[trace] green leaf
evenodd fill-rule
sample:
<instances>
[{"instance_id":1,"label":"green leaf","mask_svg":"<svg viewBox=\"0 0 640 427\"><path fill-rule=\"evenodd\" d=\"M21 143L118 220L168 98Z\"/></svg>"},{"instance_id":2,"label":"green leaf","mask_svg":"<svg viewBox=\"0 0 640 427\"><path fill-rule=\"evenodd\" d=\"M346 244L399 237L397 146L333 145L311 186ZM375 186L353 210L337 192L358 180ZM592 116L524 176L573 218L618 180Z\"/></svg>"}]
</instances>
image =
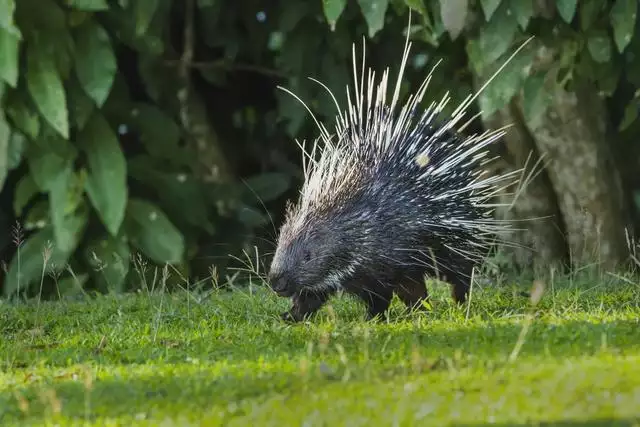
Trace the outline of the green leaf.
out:
<instances>
[{"instance_id":1,"label":"green leaf","mask_svg":"<svg viewBox=\"0 0 640 427\"><path fill-rule=\"evenodd\" d=\"M114 81L117 68L116 58L112 49L109 36L102 26L91 20L84 24L76 30L74 39L76 44L75 67L79 82L89 97L94 100L97 106L101 107L107 99Z\"/></svg>"},{"instance_id":2,"label":"green leaf","mask_svg":"<svg viewBox=\"0 0 640 427\"><path fill-rule=\"evenodd\" d=\"M411 9L418 12L421 15L427 19L428 19L428 12L425 6L424 1L425 0L404 0L405 5Z\"/></svg>"},{"instance_id":3,"label":"green leaf","mask_svg":"<svg viewBox=\"0 0 640 427\"><path fill-rule=\"evenodd\" d=\"M306 17L308 17L313 4L308 2L294 2L289 4L287 8L282 8L279 12L277 28L281 32L285 34L292 32L297 25ZM200 12L205 16L212 16L208 19L218 19L219 13L211 12L205 15L205 11ZM211 36L207 36L208 39Z\"/></svg>"},{"instance_id":4,"label":"green leaf","mask_svg":"<svg viewBox=\"0 0 640 427\"><path fill-rule=\"evenodd\" d=\"M468 0L440 0L440 12L442 21L444 26L447 30L452 40L455 40L464 28L468 10Z\"/></svg>"},{"instance_id":5,"label":"green leaf","mask_svg":"<svg viewBox=\"0 0 640 427\"><path fill-rule=\"evenodd\" d=\"M618 127L618 131L623 131L627 129L638 117L640 108L640 104L637 98L630 102L625 108L623 118L620 123Z\"/></svg>"},{"instance_id":6,"label":"green leaf","mask_svg":"<svg viewBox=\"0 0 640 427\"><path fill-rule=\"evenodd\" d=\"M15 9L15 4L14 0L0 0L0 28L6 28L9 24L13 22L13 17Z\"/></svg>"},{"instance_id":7,"label":"green leaf","mask_svg":"<svg viewBox=\"0 0 640 427\"><path fill-rule=\"evenodd\" d=\"M603 32L599 32L591 36L590 36L587 42L587 46L592 58L599 63L605 63L611 59L611 43L609 38L607 34Z\"/></svg>"},{"instance_id":8,"label":"green leaf","mask_svg":"<svg viewBox=\"0 0 640 427\"><path fill-rule=\"evenodd\" d=\"M16 168L21 164L23 155L26 149L27 145L27 141L25 136L17 130L15 128L11 135L9 142L7 157L8 167L10 171Z\"/></svg>"},{"instance_id":9,"label":"green leaf","mask_svg":"<svg viewBox=\"0 0 640 427\"><path fill-rule=\"evenodd\" d=\"M0 193L3 188L5 180L9 170L8 160L9 148L9 144L11 135L11 131L9 125L6 121L4 115L0 109Z\"/></svg>"},{"instance_id":10,"label":"green leaf","mask_svg":"<svg viewBox=\"0 0 640 427\"><path fill-rule=\"evenodd\" d=\"M23 210L34 196L39 193L39 189L31 174L27 172L19 181L16 187L13 203L13 210L16 216L22 216Z\"/></svg>"},{"instance_id":11,"label":"green leaf","mask_svg":"<svg viewBox=\"0 0 640 427\"><path fill-rule=\"evenodd\" d=\"M0 29L5 31L20 39L21 35L20 30L16 26L14 20L14 14L16 5L15 0L0 0Z\"/></svg>"},{"instance_id":12,"label":"green leaf","mask_svg":"<svg viewBox=\"0 0 640 427\"><path fill-rule=\"evenodd\" d=\"M155 157L175 160L176 153L179 151L178 143L181 137L181 130L174 120L163 111L151 104L137 104L132 109L129 119L132 126L138 133L141 141L149 153Z\"/></svg>"},{"instance_id":13,"label":"green leaf","mask_svg":"<svg viewBox=\"0 0 640 427\"><path fill-rule=\"evenodd\" d=\"M253 199L255 203L266 202L274 200L279 197L290 188L290 175L283 173L272 172L252 176L246 179L245 183L248 188L248 195L249 199Z\"/></svg>"},{"instance_id":14,"label":"green leaf","mask_svg":"<svg viewBox=\"0 0 640 427\"><path fill-rule=\"evenodd\" d=\"M618 62L613 60L601 63L594 63L589 77L597 82L597 89L600 94L606 96L612 96L617 87L621 77L622 68Z\"/></svg>"},{"instance_id":15,"label":"green leaf","mask_svg":"<svg viewBox=\"0 0 640 427\"><path fill-rule=\"evenodd\" d=\"M75 238L74 233L73 224L68 221L70 215L73 215L73 205L78 204L78 201L69 200L73 193L71 189L73 174L73 164L67 164L65 168L58 170L56 175L50 183L49 198L50 218L53 226L56 245L63 251L71 250L75 243Z\"/></svg>"},{"instance_id":16,"label":"green leaf","mask_svg":"<svg viewBox=\"0 0 640 427\"><path fill-rule=\"evenodd\" d=\"M640 37L634 37L626 48L626 52L624 56L624 60L621 65L625 69L626 79L637 88L640 87Z\"/></svg>"},{"instance_id":17,"label":"green leaf","mask_svg":"<svg viewBox=\"0 0 640 427\"><path fill-rule=\"evenodd\" d=\"M168 70L164 64L162 58L155 55L143 54L138 54L138 72L148 95L155 103L159 102L168 89L176 84L175 74L172 70ZM199 70L201 74L210 72L219 73L224 76L227 74L227 70L213 67Z\"/></svg>"},{"instance_id":18,"label":"green leaf","mask_svg":"<svg viewBox=\"0 0 640 427\"><path fill-rule=\"evenodd\" d=\"M29 210L26 216L23 221L25 230L29 231L42 229L51 225L50 216L50 211L48 198L44 200L38 200Z\"/></svg>"},{"instance_id":19,"label":"green leaf","mask_svg":"<svg viewBox=\"0 0 640 427\"><path fill-rule=\"evenodd\" d=\"M64 169L74 162L77 156L77 150L70 142L62 138L49 127L44 127L42 133L38 139L31 141L27 148L26 156L30 171L33 176L36 183L41 190L45 191L49 191L53 182L57 176L60 170Z\"/></svg>"},{"instance_id":20,"label":"green leaf","mask_svg":"<svg viewBox=\"0 0 640 427\"><path fill-rule=\"evenodd\" d=\"M56 284L57 292L62 298L69 297L82 294L84 286L90 275L86 273L73 273L75 274L70 274L57 280L56 279Z\"/></svg>"},{"instance_id":21,"label":"green leaf","mask_svg":"<svg viewBox=\"0 0 640 427\"><path fill-rule=\"evenodd\" d=\"M529 77L524 84L523 91L523 113L528 126L532 129L537 129L540 124L547 107L552 103L552 95L545 86L545 73L539 73Z\"/></svg>"},{"instance_id":22,"label":"green leaf","mask_svg":"<svg viewBox=\"0 0 640 427\"><path fill-rule=\"evenodd\" d=\"M207 200L204 196L208 190L196 179L192 176L184 173L171 173L163 171L161 162L147 155L141 155L128 160L128 169L131 176L137 181L142 183L155 191L161 202L162 207L176 225L181 228L189 226L193 226L206 231L211 235L215 231L208 215ZM183 209L187 204L190 209Z\"/></svg>"},{"instance_id":23,"label":"green leaf","mask_svg":"<svg viewBox=\"0 0 640 427\"><path fill-rule=\"evenodd\" d=\"M130 248L125 237L121 236L114 237L109 235L104 235L90 242L85 249L84 254L85 259L92 269L92 276L100 288L111 291L120 292L124 291L126 283L125 281L130 267Z\"/></svg>"},{"instance_id":24,"label":"green leaf","mask_svg":"<svg viewBox=\"0 0 640 427\"><path fill-rule=\"evenodd\" d=\"M135 22L135 31L137 35L143 35L148 30L157 8L159 0L135 0L132 5Z\"/></svg>"},{"instance_id":25,"label":"green leaf","mask_svg":"<svg viewBox=\"0 0 640 427\"><path fill-rule=\"evenodd\" d=\"M501 0L481 0L481 4L484 14L486 20L488 23L491 19L494 13L500 5L501 4Z\"/></svg>"},{"instance_id":26,"label":"green leaf","mask_svg":"<svg viewBox=\"0 0 640 427\"><path fill-rule=\"evenodd\" d=\"M570 23L572 21L576 11L577 4L577 0L556 0L556 6L559 13L562 18L566 23Z\"/></svg>"},{"instance_id":27,"label":"green leaf","mask_svg":"<svg viewBox=\"0 0 640 427\"><path fill-rule=\"evenodd\" d=\"M610 15L610 19L613 31L615 42L619 52L623 52L624 50L631 40L634 34L638 5L638 0L616 0L614 5L611 10Z\"/></svg>"},{"instance_id":28,"label":"green leaf","mask_svg":"<svg viewBox=\"0 0 640 427\"><path fill-rule=\"evenodd\" d=\"M533 56L532 49L525 48L509 62L496 78L488 85L480 95L478 99L483 117L488 118L496 111L504 107L521 88L525 77L526 70L530 67L533 60ZM491 70L496 69L502 65L502 61L499 61L492 65ZM490 71L488 68L485 78L490 76Z\"/></svg>"},{"instance_id":29,"label":"green leaf","mask_svg":"<svg viewBox=\"0 0 640 427\"><path fill-rule=\"evenodd\" d=\"M23 133L32 139L36 139L40 131L40 119L38 113L27 104L32 102L26 100L22 91L13 91L6 97L5 106L7 112L7 116L12 120L14 126Z\"/></svg>"},{"instance_id":30,"label":"green leaf","mask_svg":"<svg viewBox=\"0 0 640 427\"><path fill-rule=\"evenodd\" d=\"M39 44L29 45L27 52L27 69L26 73L27 85L28 90L35 103L38 110L42 116L60 135L66 139L69 137L69 130L68 113L66 101L66 96L63 84L56 68L55 63L47 53L38 48Z\"/></svg>"},{"instance_id":31,"label":"green leaf","mask_svg":"<svg viewBox=\"0 0 640 427\"><path fill-rule=\"evenodd\" d=\"M481 67L475 70L480 73L485 66L491 65L501 57L510 47L516 33L518 24L508 9L508 5L504 4L498 8L492 20L482 27L477 43L472 43L478 51L477 54L480 62L476 63Z\"/></svg>"},{"instance_id":32,"label":"green leaf","mask_svg":"<svg viewBox=\"0 0 640 427\"><path fill-rule=\"evenodd\" d=\"M107 3L106 0L65 0L66 5L75 9L87 11L102 11L110 9Z\"/></svg>"},{"instance_id":33,"label":"green leaf","mask_svg":"<svg viewBox=\"0 0 640 427\"><path fill-rule=\"evenodd\" d=\"M54 271L62 270L76 247L87 223L87 216L81 216L72 217L69 223L69 229L74 237L74 244L65 250L56 246L53 242L55 241L53 227L47 226L30 236L21 247L19 254L14 255L4 282L4 296L10 296L19 290L25 290L35 283L39 283L42 274L48 274ZM49 255L46 264L43 254Z\"/></svg>"},{"instance_id":34,"label":"green leaf","mask_svg":"<svg viewBox=\"0 0 640 427\"><path fill-rule=\"evenodd\" d=\"M510 5L518 23L522 30L525 30L529 22L533 15L533 0L511 0Z\"/></svg>"},{"instance_id":35,"label":"green leaf","mask_svg":"<svg viewBox=\"0 0 640 427\"><path fill-rule=\"evenodd\" d=\"M92 15L90 11L84 11L75 9L68 12L68 16L68 20L67 18L69 28L72 29L80 26L88 20L92 19Z\"/></svg>"},{"instance_id":36,"label":"green leaf","mask_svg":"<svg viewBox=\"0 0 640 427\"><path fill-rule=\"evenodd\" d=\"M27 160L29 164L30 173L38 187L49 194L49 216L53 229L56 244L63 252L76 245L75 226L76 208L82 201L82 192L74 192L74 161L77 156L77 151L71 143L61 137L49 128L45 127L41 136L30 144L27 151ZM37 222L39 219L32 219L31 222Z\"/></svg>"},{"instance_id":37,"label":"green leaf","mask_svg":"<svg viewBox=\"0 0 640 427\"><path fill-rule=\"evenodd\" d=\"M17 7L15 16L17 22L20 22L20 28L25 34L34 33L44 36L51 36L57 32L66 30L66 15L65 11L57 2L57 0L20 0L16 1Z\"/></svg>"},{"instance_id":38,"label":"green leaf","mask_svg":"<svg viewBox=\"0 0 640 427\"><path fill-rule=\"evenodd\" d=\"M75 44L71 33L67 27L63 30L47 36L51 38L48 43L50 46L49 48L53 55L59 75L64 82L70 77L73 66L75 52Z\"/></svg>"},{"instance_id":39,"label":"green leaf","mask_svg":"<svg viewBox=\"0 0 640 427\"><path fill-rule=\"evenodd\" d=\"M369 32L369 37L371 38L384 27L384 20L388 6L388 0L357 0L368 26Z\"/></svg>"},{"instance_id":40,"label":"green leaf","mask_svg":"<svg viewBox=\"0 0 640 427\"><path fill-rule=\"evenodd\" d=\"M323 8L325 16L330 26L331 31L335 31L336 23L343 11L346 5L346 0L322 0Z\"/></svg>"},{"instance_id":41,"label":"green leaf","mask_svg":"<svg viewBox=\"0 0 640 427\"><path fill-rule=\"evenodd\" d=\"M103 223L111 235L117 235L124 218L128 194L126 178L126 161L117 138L107 122L100 113L96 111L79 135L78 139L81 149L86 153L89 170L89 174L86 184L86 192Z\"/></svg>"},{"instance_id":42,"label":"green leaf","mask_svg":"<svg viewBox=\"0 0 640 427\"><path fill-rule=\"evenodd\" d=\"M248 227L259 227L267 225L269 221L268 217L258 210L253 207L240 203L237 207L237 214L238 220Z\"/></svg>"},{"instance_id":43,"label":"green leaf","mask_svg":"<svg viewBox=\"0 0 640 427\"><path fill-rule=\"evenodd\" d=\"M600 1L587 1L582 3L579 9L580 20L581 28L584 31L588 30L591 26L598 18L601 14L601 10L605 3Z\"/></svg>"},{"instance_id":44,"label":"green leaf","mask_svg":"<svg viewBox=\"0 0 640 427\"><path fill-rule=\"evenodd\" d=\"M72 121L78 130L82 129L96 109L96 105L93 100L89 97L81 87L79 82L75 78L68 82L67 88L68 102L70 116Z\"/></svg>"},{"instance_id":45,"label":"green leaf","mask_svg":"<svg viewBox=\"0 0 640 427\"><path fill-rule=\"evenodd\" d=\"M154 204L148 201L131 198L127 207L125 224L126 232L134 246L140 250L148 257L156 263L177 263L181 261L184 255L185 245L183 236L162 211Z\"/></svg>"},{"instance_id":46,"label":"green leaf","mask_svg":"<svg viewBox=\"0 0 640 427\"><path fill-rule=\"evenodd\" d=\"M20 41L19 37L3 28L0 28L0 78L9 84L13 88L17 87L19 64L19 51Z\"/></svg>"}]
</instances>

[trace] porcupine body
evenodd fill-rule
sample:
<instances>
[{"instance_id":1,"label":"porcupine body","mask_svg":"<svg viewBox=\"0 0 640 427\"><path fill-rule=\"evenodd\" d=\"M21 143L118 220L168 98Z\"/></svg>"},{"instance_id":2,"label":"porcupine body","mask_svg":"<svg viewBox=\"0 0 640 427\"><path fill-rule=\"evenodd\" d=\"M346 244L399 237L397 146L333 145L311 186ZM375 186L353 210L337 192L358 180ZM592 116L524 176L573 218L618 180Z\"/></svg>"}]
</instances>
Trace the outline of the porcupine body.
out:
<instances>
[{"instance_id":1,"label":"porcupine body","mask_svg":"<svg viewBox=\"0 0 640 427\"><path fill-rule=\"evenodd\" d=\"M451 284L453 299L461 304L467 298L473 269L487 251L489 240L501 226L492 217L492 207L486 202L506 176L482 177L482 167L488 156L488 146L503 135L503 129L464 138L456 128L474 97L467 98L450 117L441 118L448 96L424 110L419 110L419 104L427 88L430 75L416 92L397 110L399 89L410 46L408 38L392 102L387 104L388 69L376 86L375 73L368 70L367 87L364 83L364 52L361 79L359 85L354 52L354 92L347 90L348 110L341 114L339 106L335 135L330 135L324 126L316 121L321 133L310 153L305 153L305 179L298 202L288 206L285 221L281 227L268 278L271 287L278 295L292 298L293 307L281 316L288 321L299 321L317 311L338 290L360 297L366 304L369 319L385 314L394 293L410 308L419 308L428 297L424 276L438 277Z\"/></svg>"}]
</instances>

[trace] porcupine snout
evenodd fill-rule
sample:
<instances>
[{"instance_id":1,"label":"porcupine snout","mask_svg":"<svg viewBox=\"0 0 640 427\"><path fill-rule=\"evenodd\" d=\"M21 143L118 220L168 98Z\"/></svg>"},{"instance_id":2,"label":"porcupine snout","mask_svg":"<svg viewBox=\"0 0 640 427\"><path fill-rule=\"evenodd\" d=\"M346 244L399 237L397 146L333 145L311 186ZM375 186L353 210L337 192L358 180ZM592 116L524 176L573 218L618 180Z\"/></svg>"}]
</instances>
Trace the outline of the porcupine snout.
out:
<instances>
[{"instance_id":1,"label":"porcupine snout","mask_svg":"<svg viewBox=\"0 0 640 427\"><path fill-rule=\"evenodd\" d=\"M268 274L268 282L273 291L280 296L287 297L292 295L294 287L293 282L288 276L288 275L281 271L271 269Z\"/></svg>"}]
</instances>

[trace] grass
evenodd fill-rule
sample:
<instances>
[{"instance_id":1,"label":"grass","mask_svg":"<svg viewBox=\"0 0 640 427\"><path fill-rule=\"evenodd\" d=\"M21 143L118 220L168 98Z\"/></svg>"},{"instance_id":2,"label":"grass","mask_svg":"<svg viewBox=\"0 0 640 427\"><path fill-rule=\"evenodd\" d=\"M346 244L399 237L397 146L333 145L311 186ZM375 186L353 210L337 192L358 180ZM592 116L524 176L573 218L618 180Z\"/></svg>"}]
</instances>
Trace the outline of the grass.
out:
<instances>
[{"instance_id":1,"label":"grass","mask_svg":"<svg viewBox=\"0 0 640 427\"><path fill-rule=\"evenodd\" d=\"M85 301L0 305L0 425L268 425L279 426L362 425L478 426L487 425L640 425L640 285L621 282L602 285L569 282L550 285L535 309L511 287L475 289L470 307L455 307L441 285L432 285L435 303L430 313L406 315L396 300L389 321L376 324L363 322L364 307L346 297L335 299L311 321L300 325L284 325L277 316L289 303L262 289L255 291L216 292L203 300L185 292L175 294L143 293L133 296L107 296Z\"/></svg>"}]
</instances>

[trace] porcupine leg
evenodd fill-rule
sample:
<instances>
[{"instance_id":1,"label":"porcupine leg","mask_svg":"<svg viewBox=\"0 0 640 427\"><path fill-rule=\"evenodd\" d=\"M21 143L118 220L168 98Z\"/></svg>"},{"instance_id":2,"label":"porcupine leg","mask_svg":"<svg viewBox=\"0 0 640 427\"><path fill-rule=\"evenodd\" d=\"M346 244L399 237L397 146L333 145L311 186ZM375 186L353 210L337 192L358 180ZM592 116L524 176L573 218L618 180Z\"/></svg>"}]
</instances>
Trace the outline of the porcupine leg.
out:
<instances>
[{"instance_id":1,"label":"porcupine leg","mask_svg":"<svg viewBox=\"0 0 640 427\"><path fill-rule=\"evenodd\" d=\"M473 264L465 263L462 268L458 270L457 274L450 276L449 282L452 287L452 297L456 303L461 304L465 303L467 299L469 292L471 284L471 279L473 268Z\"/></svg>"},{"instance_id":2,"label":"porcupine leg","mask_svg":"<svg viewBox=\"0 0 640 427\"><path fill-rule=\"evenodd\" d=\"M381 288L383 287L374 290L370 290L365 288L355 289L352 292L366 303L367 307L367 320L373 320L381 317L386 316L393 294L392 290L389 288Z\"/></svg>"},{"instance_id":3,"label":"porcupine leg","mask_svg":"<svg viewBox=\"0 0 640 427\"><path fill-rule=\"evenodd\" d=\"M282 319L288 322L299 322L307 318L319 310L322 306L331 296L334 292L328 291L324 292L311 292L298 294L292 297L293 304L290 310L281 315Z\"/></svg>"},{"instance_id":4,"label":"porcupine leg","mask_svg":"<svg viewBox=\"0 0 640 427\"><path fill-rule=\"evenodd\" d=\"M409 285L401 284L396 287L395 292L403 303L412 311L415 310L426 310L426 308L423 304L423 301L429 302L430 298L425 282L411 282Z\"/></svg>"}]
</instances>

